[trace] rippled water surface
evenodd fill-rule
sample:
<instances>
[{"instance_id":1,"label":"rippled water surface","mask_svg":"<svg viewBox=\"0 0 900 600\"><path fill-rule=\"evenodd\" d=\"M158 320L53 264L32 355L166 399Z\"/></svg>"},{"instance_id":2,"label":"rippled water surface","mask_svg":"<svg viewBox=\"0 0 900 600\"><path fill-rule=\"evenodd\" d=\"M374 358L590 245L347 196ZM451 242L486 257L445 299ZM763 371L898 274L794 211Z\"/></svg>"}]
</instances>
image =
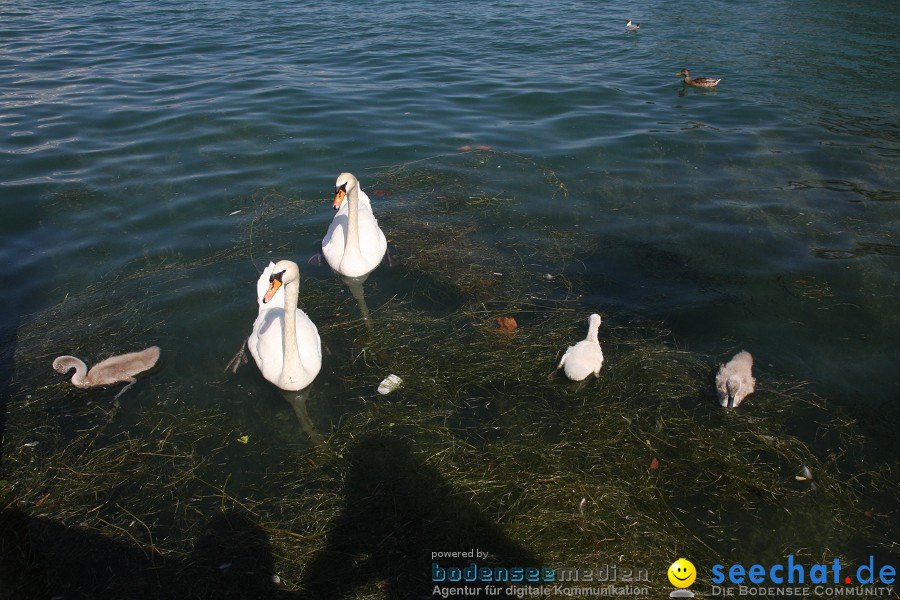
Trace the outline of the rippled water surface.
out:
<instances>
[{"instance_id":1,"label":"rippled water surface","mask_svg":"<svg viewBox=\"0 0 900 600\"><path fill-rule=\"evenodd\" d=\"M300 263L305 285L341 291L329 270L309 264L333 215L329 198L338 172L353 171L372 194L376 212L391 240L390 224L412 211L436 215L435 226L482 218L480 202L455 212L429 212L448 192L424 179L429 172L470 176L470 195L505 199L500 211L486 211L480 239L512 257L515 238L531 245L552 231L585 239L564 264L536 263L533 268L577 281L575 322L598 310L611 327L639 318L664 324L676 346L722 361L742 347L754 352L760 374L810 382L814 391L872 425L872 436L888 436L872 415L898 416L900 129L900 12L895 1L776 3L686 2L604 3L568 1L311 3L207 1L39 2L9 0L0 4L0 324L3 382L30 367L14 360L22 329L53 305L108 286L109 311L136 301L142 308L129 322L141 335L123 341L123 349L156 342L164 348L165 366L154 379L202 389L204 382L220 382L183 401L191 406L238 405L245 394L279 399L250 365L235 381L240 391L230 396L221 372L255 317L253 285L267 259L289 257ZM401 268L380 268L367 283L371 310L409 290ZM152 281L116 288L129 274L165 264L204 265L155 290ZM334 423L348 399L336 392L341 358L332 358L317 393L334 401ZM716 90L685 88L674 72L724 78ZM409 194L389 173L398 164L414 175ZM262 420L265 410L230 408L247 421ZM623 30L627 17L643 23L637 34ZM268 411L290 411L269 399Z\"/></svg>"}]
</instances>

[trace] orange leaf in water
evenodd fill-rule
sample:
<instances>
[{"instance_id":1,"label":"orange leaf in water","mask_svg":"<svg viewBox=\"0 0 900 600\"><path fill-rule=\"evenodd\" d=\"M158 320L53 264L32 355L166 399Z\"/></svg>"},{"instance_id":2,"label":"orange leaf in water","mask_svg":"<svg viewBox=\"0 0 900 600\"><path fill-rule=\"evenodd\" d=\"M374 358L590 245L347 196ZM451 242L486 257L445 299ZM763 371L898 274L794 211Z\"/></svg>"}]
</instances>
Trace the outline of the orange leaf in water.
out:
<instances>
[{"instance_id":1,"label":"orange leaf in water","mask_svg":"<svg viewBox=\"0 0 900 600\"><path fill-rule=\"evenodd\" d=\"M659 460L655 457L653 457L650 463L649 469L652 470L658 470L659 468Z\"/></svg>"},{"instance_id":2,"label":"orange leaf in water","mask_svg":"<svg viewBox=\"0 0 900 600\"><path fill-rule=\"evenodd\" d=\"M40 506L49 498L51 494L49 493L48 493L36 502L35 506Z\"/></svg>"},{"instance_id":3,"label":"orange leaf in water","mask_svg":"<svg viewBox=\"0 0 900 600\"><path fill-rule=\"evenodd\" d=\"M459 147L458 150L463 151L468 151L472 149L471 146L467 145L466 145Z\"/></svg>"},{"instance_id":4,"label":"orange leaf in water","mask_svg":"<svg viewBox=\"0 0 900 600\"><path fill-rule=\"evenodd\" d=\"M507 332L513 332L517 330L517 324L516 320L512 317L497 317L497 323L500 329L501 330Z\"/></svg>"},{"instance_id":5,"label":"orange leaf in water","mask_svg":"<svg viewBox=\"0 0 900 600\"><path fill-rule=\"evenodd\" d=\"M871 511L865 511L864 513L865 517L870 518L872 518L874 515L875 514Z\"/></svg>"}]
</instances>

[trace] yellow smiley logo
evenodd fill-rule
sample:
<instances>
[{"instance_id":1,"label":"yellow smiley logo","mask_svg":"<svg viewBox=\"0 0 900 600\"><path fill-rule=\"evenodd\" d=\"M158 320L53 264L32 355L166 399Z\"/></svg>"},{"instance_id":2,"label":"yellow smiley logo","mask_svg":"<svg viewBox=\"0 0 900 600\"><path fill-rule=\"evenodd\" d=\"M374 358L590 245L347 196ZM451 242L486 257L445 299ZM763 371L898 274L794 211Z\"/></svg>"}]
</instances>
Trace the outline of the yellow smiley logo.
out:
<instances>
[{"instance_id":1,"label":"yellow smiley logo","mask_svg":"<svg viewBox=\"0 0 900 600\"><path fill-rule=\"evenodd\" d=\"M697 572L693 564L689 561L683 558L678 558L669 568L667 572L669 580L673 586L680 588L684 588L688 587L695 581Z\"/></svg>"}]
</instances>

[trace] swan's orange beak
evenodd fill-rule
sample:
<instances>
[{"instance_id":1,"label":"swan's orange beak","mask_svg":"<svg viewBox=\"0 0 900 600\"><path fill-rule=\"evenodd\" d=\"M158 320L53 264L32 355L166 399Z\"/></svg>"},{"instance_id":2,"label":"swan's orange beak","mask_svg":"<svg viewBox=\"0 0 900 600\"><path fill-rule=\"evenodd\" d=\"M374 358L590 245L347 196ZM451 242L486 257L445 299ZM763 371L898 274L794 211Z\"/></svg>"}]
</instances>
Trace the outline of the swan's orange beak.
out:
<instances>
[{"instance_id":1,"label":"swan's orange beak","mask_svg":"<svg viewBox=\"0 0 900 600\"><path fill-rule=\"evenodd\" d=\"M263 303L268 303L276 293L283 283L278 278L272 278L268 290L263 299Z\"/></svg>"},{"instance_id":2,"label":"swan's orange beak","mask_svg":"<svg viewBox=\"0 0 900 600\"><path fill-rule=\"evenodd\" d=\"M334 200L333 205L334 210L338 210L346 196L346 190L342 187L337 189Z\"/></svg>"}]
</instances>

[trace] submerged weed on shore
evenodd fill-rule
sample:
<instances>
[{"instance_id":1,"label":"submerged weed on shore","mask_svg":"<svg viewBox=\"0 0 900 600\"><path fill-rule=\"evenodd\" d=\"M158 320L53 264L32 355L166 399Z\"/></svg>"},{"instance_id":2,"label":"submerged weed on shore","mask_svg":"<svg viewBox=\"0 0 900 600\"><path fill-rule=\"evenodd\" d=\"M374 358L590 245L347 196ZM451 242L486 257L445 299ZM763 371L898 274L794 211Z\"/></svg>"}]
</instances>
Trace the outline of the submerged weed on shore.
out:
<instances>
[{"instance_id":1,"label":"submerged weed on shore","mask_svg":"<svg viewBox=\"0 0 900 600\"><path fill-rule=\"evenodd\" d=\"M353 317L352 299L334 306L339 282L315 282L301 289L301 305L317 319L333 368L313 384L307 403L322 443L311 443L299 426L277 421L291 412L270 399L279 394L252 372L232 379L212 368L228 351L204 362L173 359L154 379L141 380L116 409L103 404L109 393L76 391L64 383L47 383L49 363L57 349L94 355L117 350L123 336L135 343L176 335L162 327L167 310L177 310L179 293L193 293L186 276L204 268L224 269L249 241L242 236L234 253L200 265L175 260L134 274L118 288L126 299L111 313L101 289L84 289L22 327L3 453L3 579L24 595L99 598L220 597L373 598L430 596L432 564L466 566L466 560L436 561L434 552L480 549L493 566L541 566L556 569L621 565L648 570L650 595L669 593L665 570L675 557L687 556L701 569L696 587L709 584L709 566L718 561L775 561L789 553L804 561L858 561L864 552L896 552L897 526L889 502L894 464L869 458L856 424L796 383L759 375L758 391L736 412L718 408L712 387L713 360L677 347L663 325L629 315L605 320L600 336L607 359L599 379L578 383L548 378L565 347L583 336L584 318L599 307L581 306L577 281L560 274L594 243L588 236L553 231L529 245L490 220L492 211L509 210L513 200L503 194L460 196L468 163L449 169L426 165L383 172L377 180L397 193L379 214L400 259L397 291L374 305L367 327ZM275 230L285 207L266 206L254 222L255 232ZM432 215L474 202L486 212L460 210L456 222L431 225ZM378 382L392 372L404 382L387 397L375 393ZM500 331L495 321L504 315L516 318L515 331ZM322 418L335 405L346 408L335 418ZM809 481L795 478L804 466L815 476Z\"/></svg>"}]
</instances>

